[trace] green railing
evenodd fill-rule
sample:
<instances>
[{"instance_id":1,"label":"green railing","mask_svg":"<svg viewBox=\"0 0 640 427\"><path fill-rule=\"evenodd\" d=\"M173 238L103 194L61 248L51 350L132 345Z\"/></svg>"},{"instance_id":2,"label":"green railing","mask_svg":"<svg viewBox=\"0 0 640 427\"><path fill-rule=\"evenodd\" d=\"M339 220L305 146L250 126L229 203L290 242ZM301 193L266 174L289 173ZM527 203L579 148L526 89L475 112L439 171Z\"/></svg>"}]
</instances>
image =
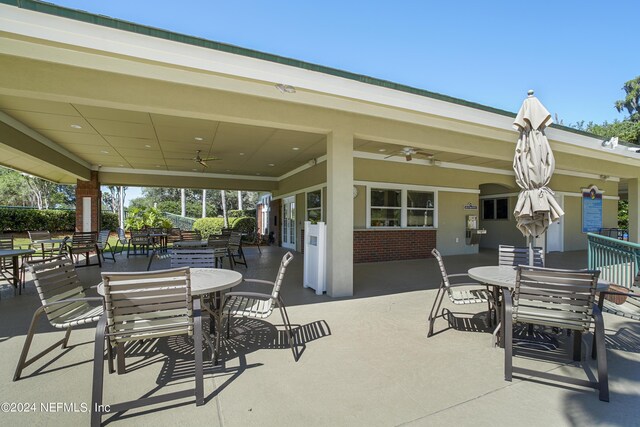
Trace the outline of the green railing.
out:
<instances>
[{"instance_id":1,"label":"green railing","mask_svg":"<svg viewBox=\"0 0 640 427\"><path fill-rule=\"evenodd\" d=\"M196 219L182 216L166 212L163 212L163 215L173 223L174 227L180 228L182 230L193 230L193 225Z\"/></svg>"},{"instance_id":2,"label":"green railing","mask_svg":"<svg viewBox=\"0 0 640 427\"><path fill-rule=\"evenodd\" d=\"M588 263L589 269L596 269L601 271L601 278L616 284L627 288L631 288L638 273L640 264L640 244L638 244L592 233L588 233Z\"/></svg>"}]
</instances>

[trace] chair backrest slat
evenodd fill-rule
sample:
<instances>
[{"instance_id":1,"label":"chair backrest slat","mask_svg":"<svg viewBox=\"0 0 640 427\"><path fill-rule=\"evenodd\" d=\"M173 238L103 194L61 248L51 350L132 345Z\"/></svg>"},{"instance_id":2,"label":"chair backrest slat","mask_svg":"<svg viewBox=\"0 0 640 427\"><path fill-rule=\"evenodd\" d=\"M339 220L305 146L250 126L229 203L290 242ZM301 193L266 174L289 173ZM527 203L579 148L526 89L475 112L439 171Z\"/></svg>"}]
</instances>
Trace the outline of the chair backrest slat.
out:
<instances>
[{"instance_id":1,"label":"chair backrest slat","mask_svg":"<svg viewBox=\"0 0 640 427\"><path fill-rule=\"evenodd\" d=\"M196 268L215 268L215 256L214 249L210 248L198 249L200 248L182 248L180 249L174 249L170 251L171 266L172 268L186 266Z\"/></svg>"},{"instance_id":2,"label":"chair backrest slat","mask_svg":"<svg viewBox=\"0 0 640 427\"><path fill-rule=\"evenodd\" d=\"M110 230L101 230L98 237L98 242L103 248L107 245L110 234Z\"/></svg>"},{"instance_id":3,"label":"chair backrest slat","mask_svg":"<svg viewBox=\"0 0 640 427\"><path fill-rule=\"evenodd\" d=\"M14 249L14 241L13 236L7 235L0 235L0 249Z\"/></svg>"},{"instance_id":4,"label":"chair backrest slat","mask_svg":"<svg viewBox=\"0 0 640 427\"><path fill-rule=\"evenodd\" d=\"M189 267L176 269L137 273L102 273L105 297L105 310L107 314L107 323L110 339L113 343L179 334L193 334L193 327L191 289Z\"/></svg>"},{"instance_id":5,"label":"chair backrest slat","mask_svg":"<svg viewBox=\"0 0 640 427\"><path fill-rule=\"evenodd\" d=\"M291 252L287 252L283 257L274 283L274 287L272 293L272 297L276 299L279 297L279 293L283 282L285 273L288 265L289 265L293 258L293 254Z\"/></svg>"},{"instance_id":6,"label":"chair backrest slat","mask_svg":"<svg viewBox=\"0 0 640 427\"><path fill-rule=\"evenodd\" d=\"M498 264L504 266L508 266L529 265L529 248L525 247L519 247L504 245L499 245L499 257ZM533 247L533 265L537 267L544 267L545 261L543 248L539 247Z\"/></svg>"},{"instance_id":7,"label":"chair backrest slat","mask_svg":"<svg viewBox=\"0 0 640 427\"><path fill-rule=\"evenodd\" d=\"M184 240L200 240L202 239L201 235L199 231L188 231L184 230L182 231L181 232L181 239Z\"/></svg>"},{"instance_id":8,"label":"chair backrest slat","mask_svg":"<svg viewBox=\"0 0 640 427\"><path fill-rule=\"evenodd\" d=\"M51 235L49 231L28 231L28 234L31 242L42 240L47 240L51 239Z\"/></svg>"},{"instance_id":9,"label":"chair backrest slat","mask_svg":"<svg viewBox=\"0 0 640 427\"><path fill-rule=\"evenodd\" d=\"M437 249L433 248L432 253L436 259L441 273L442 278L442 282L445 288L449 293L450 289L450 284L445 266L442 257L440 253Z\"/></svg>"},{"instance_id":10,"label":"chair backrest slat","mask_svg":"<svg viewBox=\"0 0 640 427\"><path fill-rule=\"evenodd\" d=\"M583 270L570 270L550 269L522 265L518 267L513 304L513 317L515 322L531 323L576 330L587 331L591 323L591 315L595 298L595 294L599 271Z\"/></svg>"},{"instance_id":11,"label":"chair backrest slat","mask_svg":"<svg viewBox=\"0 0 640 427\"><path fill-rule=\"evenodd\" d=\"M65 257L56 257L48 260L34 261L29 261L26 265L33 277L35 285L42 303L46 304L62 300L62 299L85 298L85 293L74 266L73 261ZM74 302L67 304L57 304L53 306L44 308L50 322L55 324L57 319L71 313L76 310L88 306L87 302Z\"/></svg>"}]
</instances>

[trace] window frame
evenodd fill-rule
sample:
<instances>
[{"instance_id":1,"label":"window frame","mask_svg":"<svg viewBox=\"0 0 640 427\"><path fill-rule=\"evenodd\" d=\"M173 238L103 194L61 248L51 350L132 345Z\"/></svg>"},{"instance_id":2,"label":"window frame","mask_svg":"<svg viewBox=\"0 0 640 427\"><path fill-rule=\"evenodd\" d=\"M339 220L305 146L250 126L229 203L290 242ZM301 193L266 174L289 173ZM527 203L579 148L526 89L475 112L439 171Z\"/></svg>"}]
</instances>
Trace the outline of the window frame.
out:
<instances>
[{"instance_id":1,"label":"window frame","mask_svg":"<svg viewBox=\"0 0 640 427\"><path fill-rule=\"evenodd\" d=\"M323 188L317 188L315 189L311 189L305 192L305 217L304 221L309 221L309 210L319 210L320 214L318 222L324 222L323 213ZM315 207L311 208L308 205L308 194L316 192L320 192L320 203L319 207Z\"/></svg>"},{"instance_id":2,"label":"window frame","mask_svg":"<svg viewBox=\"0 0 640 427\"><path fill-rule=\"evenodd\" d=\"M509 208L509 197L488 197L481 200L482 204L481 219L484 221L507 221L510 219ZM506 213L506 217L502 218L498 218L498 200L505 200L507 205ZM485 215L485 202L491 202L493 205L493 217L488 219Z\"/></svg>"},{"instance_id":3,"label":"window frame","mask_svg":"<svg viewBox=\"0 0 640 427\"><path fill-rule=\"evenodd\" d=\"M365 229L386 229L390 230L405 229L437 229L438 225L438 213L439 193L438 189L428 186L406 185L376 183L376 184L366 184L366 220ZM373 208L379 209L383 207L372 206L372 197L371 190L396 190L401 192L401 205L399 208L401 212L400 219L400 226L373 226L371 223L371 212ZM408 217L408 209L433 210L433 226L409 226L407 221ZM433 198L434 208L413 208L408 207L408 192L411 191L429 193L433 193ZM385 209L398 209L398 207L393 207Z\"/></svg>"}]
</instances>

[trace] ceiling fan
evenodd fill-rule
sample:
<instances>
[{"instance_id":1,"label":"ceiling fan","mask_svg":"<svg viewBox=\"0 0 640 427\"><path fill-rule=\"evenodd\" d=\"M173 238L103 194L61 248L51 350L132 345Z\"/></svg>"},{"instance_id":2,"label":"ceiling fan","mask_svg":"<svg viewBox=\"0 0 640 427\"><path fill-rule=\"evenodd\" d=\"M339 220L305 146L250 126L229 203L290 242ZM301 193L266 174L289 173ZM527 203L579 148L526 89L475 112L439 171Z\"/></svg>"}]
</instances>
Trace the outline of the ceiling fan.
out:
<instances>
[{"instance_id":1,"label":"ceiling fan","mask_svg":"<svg viewBox=\"0 0 640 427\"><path fill-rule=\"evenodd\" d=\"M207 157L204 158L200 156L201 150L197 150L196 153L195 157L190 158L186 158L174 159L177 160L191 160L203 166L204 167L208 167L207 163L205 162L209 161L222 160L221 158L213 156Z\"/></svg>"},{"instance_id":2,"label":"ceiling fan","mask_svg":"<svg viewBox=\"0 0 640 427\"><path fill-rule=\"evenodd\" d=\"M430 160L435 156L431 153L429 153L415 148L409 147L405 147L400 150L396 151L385 157L385 159L389 158L393 156L404 156L407 161L411 161L414 155L420 157L424 157Z\"/></svg>"}]
</instances>

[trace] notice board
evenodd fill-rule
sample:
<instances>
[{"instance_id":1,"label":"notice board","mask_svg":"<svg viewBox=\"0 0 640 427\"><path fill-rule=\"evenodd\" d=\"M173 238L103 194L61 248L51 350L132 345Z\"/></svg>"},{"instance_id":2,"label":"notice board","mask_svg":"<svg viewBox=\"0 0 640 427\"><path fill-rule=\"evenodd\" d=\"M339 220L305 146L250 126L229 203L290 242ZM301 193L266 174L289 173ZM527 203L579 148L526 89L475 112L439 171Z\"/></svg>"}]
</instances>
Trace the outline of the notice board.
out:
<instances>
[{"instance_id":1,"label":"notice board","mask_svg":"<svg viewBox=\"0 0 640 427\"><path fill-rule=\"evenodd\" d=\"M586 189L582 189L582 233L598 233L602 227L603 221L603 192L598 189L597 186L592 186Z\"/></svg>"}]
</instances>

